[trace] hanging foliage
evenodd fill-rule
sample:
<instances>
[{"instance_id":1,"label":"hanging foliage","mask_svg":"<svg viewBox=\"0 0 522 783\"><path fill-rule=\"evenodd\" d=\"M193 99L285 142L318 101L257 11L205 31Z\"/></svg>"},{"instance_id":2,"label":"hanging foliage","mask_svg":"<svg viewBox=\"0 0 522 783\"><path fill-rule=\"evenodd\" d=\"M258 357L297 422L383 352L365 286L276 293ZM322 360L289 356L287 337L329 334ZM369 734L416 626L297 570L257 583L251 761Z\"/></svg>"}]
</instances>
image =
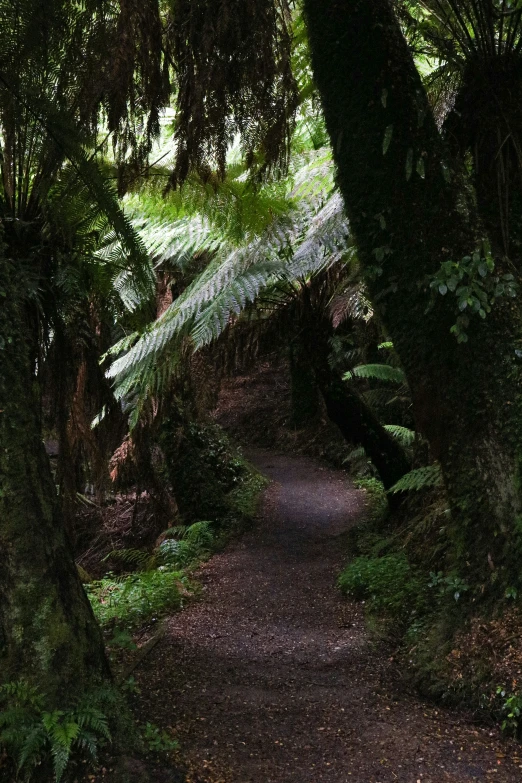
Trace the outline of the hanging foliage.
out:
<instances>
[{"instance_id":1,"label":"hanging foliage","mask_svg":"<svg viewBox=\"0 0 522 783\"><path fill-rule=\"evenodd\" d=\"M172 36L169 42L178 84L176 129L175 136L178 145L176 163L168 186L174 188L185 180L190 170L195 169L208 177L214 168L223 177L228 149L238 135L248 167L264 170L287 165L290 139L297 102L297 86L291 70L290 12L285 0L174 0L171 20Z\"/></svg>"}]
</instances>

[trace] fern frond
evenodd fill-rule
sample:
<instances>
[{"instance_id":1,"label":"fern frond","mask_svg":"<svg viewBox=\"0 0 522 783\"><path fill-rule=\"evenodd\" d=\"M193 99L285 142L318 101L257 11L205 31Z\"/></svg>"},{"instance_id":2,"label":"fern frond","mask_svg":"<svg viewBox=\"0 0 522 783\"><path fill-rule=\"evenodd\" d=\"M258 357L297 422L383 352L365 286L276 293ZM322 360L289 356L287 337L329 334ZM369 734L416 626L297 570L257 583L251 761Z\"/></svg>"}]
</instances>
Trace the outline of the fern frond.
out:
<instances>
[{"instance_id":1,"label":"fern frond","mask_svg":"<svg viewBox=\"0 0 522 783\"><path fill-rule=\"evenodd\" d=\"M413 444L417 436L416 432L408 428L398 425L384 425L384 429L385 429L400 443L405 446L409 446Z\"/></svg>"},{"instance_id":2,"label":"fern frond","mask_svg":"<svg viewBox=\"0 0 522 783\"><path fill-rule=\"evenodd\" d=\"M183 539L195 545L200 548L210 548L214 540L214 536L211 527L212 523L208 521L201 521L193 524L188 527L184 534Z\"/></svg>"},{"instance_id":3,"label":"fern frond","mask_svg":"<svg viewBox=\"0 0 522 783\"><path fill-rule=\"evenodd\" d=\"M426 488L439 487L443 485L441 469L438 463L429 466L415 469L406 474L394 485L388 491L392 493L414 491L418 491Z\"/></svg>"},{"instance_id":4,"label":"fern frond","mask_svg":"<svg viewBox=\"0 0 522 783\"><path fill-rule=\"evenodd\" d=\"M26 767L34 767L39 761L41 756L46 749L48 742L48 735L41 723L28 730L22 744L17 760L17 764L19 772Z\"/></svg>"},{"instance_id":5,"label":"fern frond","mask_svg":"<svg viewBox=\"0 0 522 783\"><path fill-rule=\"evenodd\" d=\"M143 567L147 562L150 556L148 552L136 549L129 548L127 549L113 550L106 555L103 559L103 561L112 560L134 567Z\"/></svg>"},{"instance_id":6,"label":"fern frond","mask_svg":"<svg viewBox=\"0 0 522 783\"><path fill-rule=\"evenodd\" d=\"M343 463L351 463L363 459L367 457L365 449L361 446L354 449L343 459Z\"/></svg>"},{"instance_id":7,"label":"fern frond","mask_svg":"<svg viewBox=\"0 0 522 783\"><path fill-rule=\"evenodd\" d=\"M403 371L399 368L384 364L366 364L353 368L353 370L344 374L343 379L348 380L355 378L371 379L390 382L400 384L406 384L406 377Z\"/></svg>"}]
</instances>

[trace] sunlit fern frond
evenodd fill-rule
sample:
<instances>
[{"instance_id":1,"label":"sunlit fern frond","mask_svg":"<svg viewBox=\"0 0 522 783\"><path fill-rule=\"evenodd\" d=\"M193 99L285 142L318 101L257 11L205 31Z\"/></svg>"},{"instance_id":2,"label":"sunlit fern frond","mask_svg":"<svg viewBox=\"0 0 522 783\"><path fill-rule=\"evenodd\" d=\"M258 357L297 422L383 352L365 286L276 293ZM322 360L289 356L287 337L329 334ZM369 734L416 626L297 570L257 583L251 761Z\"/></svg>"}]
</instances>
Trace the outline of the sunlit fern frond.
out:
<instances>
[{"instance_id":1,"label":"sunlit fern frond","mask_svg":"<svg viewBox=\"0 0 522 783\"><path fill-rule=\"evenodd\" d=\"M411 446L414 442L418 434L415 431L400 425L384 425L384 428L397 440L404 446Z\"/></svg>"},{"instance_id":2,"label":"sunlit fern frond","mask_svg":"<svg viewBox=\"0 0 522 783\"><path fill-rule=\"evenodd\" d=\"M428 488L437 487L441 487L443 482L440 464L436 463L429 466L415 469L404 475L396 484L392 486L389 492L393 493L415 491L419 491Z\"/></svg>"},{"instance_id":3,"label":"sunlit fern frond","mask_svg":"<svg viewBox=\"0 0 522 783\"><path fill-rule=\"evenodd\" d=\"M344 375L344 380L351 380L354 378L371 379L389 382L396 384L406 384L406 378L402 369L385 364L368 364L355 367Z\"/></svg>"}]
</instances>

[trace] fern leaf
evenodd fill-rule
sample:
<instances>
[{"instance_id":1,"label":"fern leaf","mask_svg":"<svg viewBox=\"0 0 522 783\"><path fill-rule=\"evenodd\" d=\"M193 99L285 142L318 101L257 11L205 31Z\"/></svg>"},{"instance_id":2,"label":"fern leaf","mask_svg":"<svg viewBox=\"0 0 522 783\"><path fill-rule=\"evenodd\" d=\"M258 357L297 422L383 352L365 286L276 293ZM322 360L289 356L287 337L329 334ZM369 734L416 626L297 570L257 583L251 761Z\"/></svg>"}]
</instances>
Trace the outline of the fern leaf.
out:
<instances>
[{"instance_id":1,"label":"fern leaf","mask_svg":"<svg viewBox=\"0 0 522 783\"><path fill-rule=\"evenodd\" d=\"M351 371L346 373L343 377L346 380L351 380L354 378L372 379L400 384L406 384L406 378L404 372L399 368L384 364L367 364L356 367Z\"/></svg>"},{"instance_id":2,"label":"fern leaf","mask_svg":"<svg viewBox=\"0 0 522 783\"><path fill-rule=\"evenodd\" d=\"M366 453L365 448L361 446L351 451L346 458L343 459L343 463L351 463L366 458Z\"/></svg>"},{"instance_id":3,"label":"fern leaf","mask_svg":"<svg viewBox=\"0 0 522 783\"><path fill-rule=\"evenodd\" d=\"M29 730L23 742L17 761L19 771L26 767L34 767L38 762L42 753L46 748L48 741L48 735L41 723Z\"/></svg>"},{"instance_id":4,"label":"fern leaf","mask_svg":"<svg viewBox=\"0 0 522 783\"><path fill-rule=\"evenodd\" d=\"M443 483L441 470L439 464L437 463L429 466L415 469L406 474L394 485L388 491L392 493L414 491L418 491L426 488L435 487L441 487Z\"/></svg>"},{"instance_id":5,"label":"fern leaf","mask_svg":"<svg viewBox=\"0 0 522 783\"><path fill-rule=\"evenodd\" d=\"M384 429L385 429L397 440L403 445L406 446L412 445L415 440L417 436L416 432L408 428L402 426L396 425L384 425Z\"/></svg>"}]
</instances>

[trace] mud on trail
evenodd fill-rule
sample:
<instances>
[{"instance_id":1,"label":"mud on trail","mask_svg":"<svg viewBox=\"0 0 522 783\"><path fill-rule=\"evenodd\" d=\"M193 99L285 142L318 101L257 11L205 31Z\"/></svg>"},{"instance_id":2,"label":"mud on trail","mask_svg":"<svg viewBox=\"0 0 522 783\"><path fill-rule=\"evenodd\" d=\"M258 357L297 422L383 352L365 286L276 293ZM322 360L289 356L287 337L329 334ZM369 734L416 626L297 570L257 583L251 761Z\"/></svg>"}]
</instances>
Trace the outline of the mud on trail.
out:
<instances>
[{"instance_id":1,"label":"mud on trail","mask_svg":"<svg viewBox=\"0 0 522 783\"><path fill-rule=\"evenodd\" d=\"M522 765L515 743L505 743L495 731L475 727L458 714L431 706L398 688L395 664L367 638L361 606L342 601L334 583L344 556L340 537L364 512L364 495L355 490L344 474L324 468L312 460L257 451L249 455L258 468L274 481L265 494L257 527L206 564L199 575L205 590L201 601L169 619L166 636L138 672L141 719L176 728L184 756L194 771L193 780L226 783L463 783L470 781L521 781Z\"/></svg>"}]
</instances>

